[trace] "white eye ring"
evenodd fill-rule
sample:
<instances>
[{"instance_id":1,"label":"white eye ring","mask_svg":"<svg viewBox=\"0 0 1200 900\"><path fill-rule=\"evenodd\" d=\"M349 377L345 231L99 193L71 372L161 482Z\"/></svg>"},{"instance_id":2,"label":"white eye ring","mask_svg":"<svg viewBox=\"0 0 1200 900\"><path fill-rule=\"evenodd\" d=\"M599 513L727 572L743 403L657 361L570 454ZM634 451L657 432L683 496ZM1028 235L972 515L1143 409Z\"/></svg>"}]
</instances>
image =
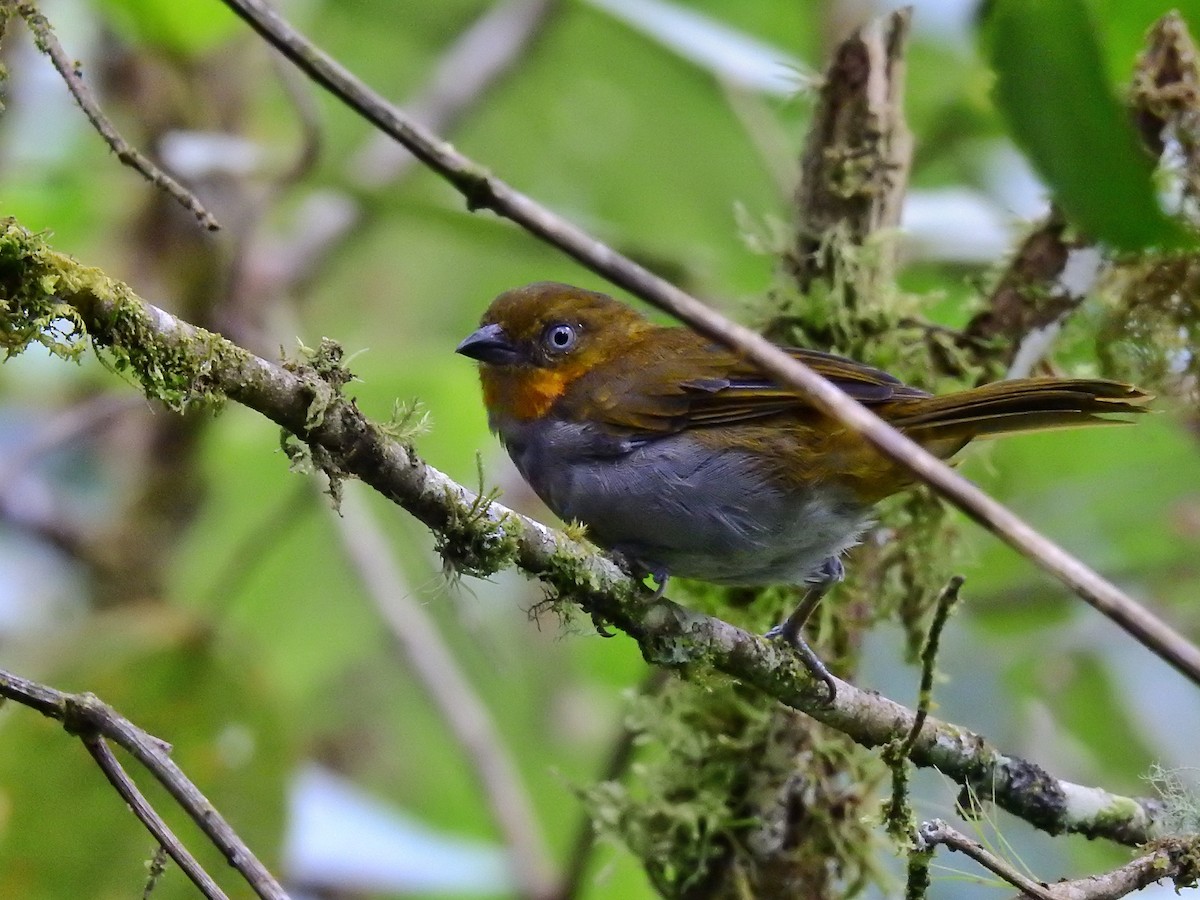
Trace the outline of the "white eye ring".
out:
<instances>
[{"instance_id":1,"label":"white eye ring","mask_svg":"<svg viewBox=\"0 0 1200 900\"><path fill-rule=\"evenodd\" d=\"M572 325L565 323L556 323L547 328L543 336L543 344L550 351L556 353L566 352L573 348L577 340L576 330Z\"/></svg>"}]
</instances>

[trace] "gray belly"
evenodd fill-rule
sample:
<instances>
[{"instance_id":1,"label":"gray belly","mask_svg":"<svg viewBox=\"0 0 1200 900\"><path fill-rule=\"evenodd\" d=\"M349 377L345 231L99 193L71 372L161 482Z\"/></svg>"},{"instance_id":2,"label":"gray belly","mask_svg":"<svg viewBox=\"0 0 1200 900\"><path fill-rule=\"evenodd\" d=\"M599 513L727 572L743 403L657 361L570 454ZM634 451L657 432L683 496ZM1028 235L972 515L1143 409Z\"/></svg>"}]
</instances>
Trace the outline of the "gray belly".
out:
<instances>
[{"instance_id":1,"label":"gray belly","mask_svg":"<svg viewBox=\"0 0 1200 900\"><path fill-rule=\"evenodd\" d=\"M855 543L868 521L869 510L849 496L831 488L782 491L759 476L744 454L735 452L714 455L684 433L641 442L618 440L577 424L539 422L531 425L493 422L518 469L543 500L560 518L584 522L592 539L603 546L622 551L650 569L663 567L669 574L723 584L803 583L829 556L837 556Z\"/></svg>"}]
</instances>

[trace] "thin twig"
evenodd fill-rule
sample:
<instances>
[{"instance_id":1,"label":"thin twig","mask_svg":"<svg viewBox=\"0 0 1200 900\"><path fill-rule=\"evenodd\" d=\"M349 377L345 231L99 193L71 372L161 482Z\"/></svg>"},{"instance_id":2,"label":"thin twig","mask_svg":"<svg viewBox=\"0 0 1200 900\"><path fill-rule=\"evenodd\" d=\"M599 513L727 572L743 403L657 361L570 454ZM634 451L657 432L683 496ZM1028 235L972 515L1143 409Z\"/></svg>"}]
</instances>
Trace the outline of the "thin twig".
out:
<instances>
[{"instance_id":1,"label":"thin twig","mask_svg":"<svg viewBox=\"0 0 1200 900\"><path fill-rule=\"evenodd\" d=\"M951 612L959 599L959 593L964 582L963 576L955 575L949 581L937 598L934 614L929 629L927 639L921 653L922 670L916 712L913 725L901 746L901 755L906 759L920 734L932 703L932 692L936 669L936 661L940 646L940 638Z\"/></svg>"},{"instance_id":2,"label":"thin twig","mask_svg":"<svg viewBox=\"0 0 1200 900\"><path fill-rule=\"evenodd\" d=\"M416 119L442 132L453 127L471 105L478 102L517 62L528 58L525 52L560 4L559 0L509 0L493 5L457 37L440 56L428 81L403 103ZM309 194L297 208L290 234L251 234L249 248L242 252L233 270L231 293L260 305L289 291L299 293L329 259L370 216L365 215L360 195L320 189ZM343 168L347 182L371 190L394 184L411 171L416 159L389 137L373 131L360 149L349 156ZM307 134L312 127L311 116L297 99L293 101ZM280 57L281 63L296 71Z\"/></svg>"},{"instance_id":3,"label":"thin twig","mask_svg":"<svg viewBox=\"0 0 1200 900\"><path fill-rule=\"evenodd\" d=\"M48 56L82 111L123 164L133 168L151 183L168 194L192 214L205 229L216 232L221 226L194 194L169 175L164 172L123 138L105 115L82 80L78 63L69 57L59 42L46 18L32 2L16 3L16 11L24 20L34 35L37 47Z\"/></svg>"},{"instance_id":4,"label":"thin twig","mask_svg":"<svg viewBox=\"0 0 1200 900\"><path fill-rule=\"evenodd\" d=\"M159 882L166 871L169 858L167 852L159 845L148 864L147 878L143 886L142 900L151 900Z\"/></svg>"},{"instance_id":5,"label":"thin twig","mask_svg":"<svg viewBox=\"0 0 1200 900\"><path fill-rule=\"evenodd\" d=\"M134 814L158 841L162 850L168 854L205 897L211 900L227 900L227 896L183 845L145 798L113 754L102 737L93 734L82 736L83 743L110 783L126 803Z\"/></svg>"},{"instance_id":6,"label":"thin twig","mask_svg":"<svg viewBox=\"0 0 1200 900\"><path fill-rule=\"evenodd\" d=\"M1033 528L940 460L754 331L731 321L491 175L480 166L387 103L258 0L222 0L309 75L382 130L386 131L464 194L469 210L488 208L513 221L606 278L692 326L695 330L737 351L780 384L797 391L816 407L893 459L988 530L1043 569L1190 679L1200 686L1200 649L1140 604Z\"/></svg>"},{"instance_id":7,"label":"thin twig","mask_svg":"<svg viewBox=\"0 0 1200 900\"><path fill-rule=\"evenodd\" d=\"M413 96L406 100L403 107L412 119L439 133L449 132L467 111L518 62L526 59L530 43L546 25L551 15L561 4L560 0L506 0L492 5L441 53L428 79ZM346 168L348 177L362 188L377 189L393 183L407 172L414 160L412 154L376 130L363 147L351 157Z\"/></svg>"},{"instance_id":8,"label":"thin twig","mask_svg":"<svg viewBox=\"0 0 1200 900\"><path fill-rule=\"evenodd\" d=\"M909 781L909 757L920 735L932 705L937 656L939 651L941 635L958 598L964 580L962 576L954 575L938 596L928 634L921 655L921 678L916 709L911 728L902 740L887 747L884 752L884 760L892 772L892 795L885 807L884 816L890 832L899 840L910 838L915 824L908 797Z\"/></svg>"},{"instance_id":9,"label":"thin twig","mask_svg":"<svg viewBox=\"0 0 1200 900\"><path fill-rule=\"evenodd\" d=\"M1191 861L1196 850L1195 839L1170 839L1162 841L1155 850L1107 873L1074 880L1051 883L1037 882L991 852L981 843L951 827L940 819L921 824L917 834L923 845L915 852L927 855L939 844L965 854L1022 892L1015 900L1117 900L1166 878L1176 880L1176 888L1195 884L1195 868Z\"/></svg>"},{"instance_id":10,"label":"thin twig","mask_svg":"<svg viewBox=\"0 0 1200 900\"><path fill-rule=\"evenodd\" d=\"M340 513L330 513L341 539L342 549L389 631L395 644L466 755L509 852L514 880L524 898L549 898L555 885L547 850L527 791L487 708L458 665L431 617L404 587L404 578L397 568L392 551L364 501L351 491L341 499Z\"/></svg>"},{"instance_id":11,"label":"thin twig","mask_svg":"<svg viewBox=\"0 0 1200 900\"><path fill-rule=\"evenodd\" d=\"M1068 881L1055 882L1047 887L1055 900L1117 900L1167 878L1177 880L1176 893L1180 887L1195 886L1194 878L1187 871L1187 854L1196 850L1185 842L1173 842L1171 846L1161 847L1153 852L1139 857L1116 869L1106 873ZM1023 895L1012 900L1025 900Z\"/></svg>"},{"instance_id":12,"label":"thin twig","mask_svg":"<svg viewBox=\"0 0 1200 900\"><path fill-rule=\"evenodd\" d=\"M926 900L928 890L931 885L930 868L933 856L933 848L926 846L916 846L911 848L907 856L906 869L906 886L903 900Z\"/></svg>"},{"instance_id":13,"label":"thin twig","mask_svg":"<svg viewBox=\"0 0 1200 900\"><path fill-rule=\"evenodd\" d=\"M147 734L93 696L85 695L66 698L69 720L84 721L131 753L166 789L224 855L231 866L238 870L251 888L263 900L287 900L287 894L278 882L211 803L161 749L161 742Z\"/></svg>"},{"instance_id":14,"label":"thin twig","mask_svg":"<svg viewBox=\"0 0 1200 900\"><path fill-rule=\"evenodd\" d=\"M0 694L62 722L65 729L85 740L97 736L111 740L133 755L169 792L262 900L287 900L287 894L216 809L169 757L170 745L142 730L91 694L70 694L0 670Z\"/></svg>"},{"instance_id":15,"label":"thin twig","mask_svg":"<svg viewBox=\"0 0 1200 900\"><path fill-rule=\"evenodd\" d=\"M1004 860L992 853L979 842L954 829L941 820L934 820L922 824L918 830L920 838L929 846L944 845L955 851L962 852L1010 884L1022 891L1025 896L1037 900L1063 900L1059 896L1049 890L1046 885L1033 880Z\"/></svg>"}]
</instances>

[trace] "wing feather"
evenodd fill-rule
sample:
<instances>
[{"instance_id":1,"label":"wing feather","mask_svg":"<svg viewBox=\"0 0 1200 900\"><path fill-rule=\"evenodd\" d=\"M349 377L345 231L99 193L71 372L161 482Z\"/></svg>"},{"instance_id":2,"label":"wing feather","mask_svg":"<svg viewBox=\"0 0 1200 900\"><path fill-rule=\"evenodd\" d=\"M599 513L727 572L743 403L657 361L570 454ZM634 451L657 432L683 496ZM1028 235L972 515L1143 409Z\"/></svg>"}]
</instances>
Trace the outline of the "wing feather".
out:
<instances>
[{"instance_id":1,"label":"wing feather","mask_svg":"<svg viewBox=\"0 0 1200 900\"><path fill-rule=\"evenodd\" d=\"M588 392L585 400L598 420L614 427L649 434L674 433L686 427L723 425L765 418L788 412L814 411L810 403L794 391L780 386L737 355L685 329L663 329L652 332L620 359L601 366L579 380L578 389ZM834 354L796 348L783 348L789 355L802 362L859 401L868 405L929 396L881 370ZM641 365L629 367L629 359L637 359Z\"/></svg>"}]
</instances>

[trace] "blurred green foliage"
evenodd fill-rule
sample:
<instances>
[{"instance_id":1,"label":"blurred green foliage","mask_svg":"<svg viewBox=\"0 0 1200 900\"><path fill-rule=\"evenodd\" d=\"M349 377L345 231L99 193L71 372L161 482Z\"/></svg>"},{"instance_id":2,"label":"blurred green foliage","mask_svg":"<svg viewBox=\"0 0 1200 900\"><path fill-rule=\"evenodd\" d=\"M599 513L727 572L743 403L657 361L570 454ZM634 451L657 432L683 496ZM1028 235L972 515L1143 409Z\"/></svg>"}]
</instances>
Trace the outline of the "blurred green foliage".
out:
<instances>
[{"instance_id":1,"label":"blurred green foliage","mask_svg":"<svg viewBox=\"0 0 1200 900\"><path fill-rule=\"evenodd\" d=\"M497 837L463 755L411 676L339 549L327 502L288 468L274 426L240 408L203 423L196 458L203 490L168 562L167 589L154 606L73 615L0 634L0 663L65 689L94 691L143 727L176 745L176 759L270 865L279 863L286 785L300 764L316 758L444 832ZM502 486L506 502L546 519L487 433L472 368L451 351L496 292L522 282L555 278L602 289L601 279L490 214L469 215L448 185L421 169L380 192L358 187L350 166L369 129L326 95L317 95L323 151L313 172L274 195L263 186L297 148L296 111L263 50L218 2L78 0L69 8L95 31L77 47L112 116L133 140L157 138L134 92L140 53L165 57L152 72L201 128L228 128L255 141L267 163L233 188L267 197L205 247L234 259L251 228L304 231L300 202L314 190L341 191L360 206L361 224L286 309L271 312L264 353L335 337L353 354L351 394L372 418L386 421L395 399L420 398L434 425L415 445L434 466L473 486L481 453L488 485ZM774 264L741 239L735 203L754 220L789 220L789 193L771 174L791 166L803 136L809 99L748 97L589 4L564 2L510 72L479 101L449 139L507 181L726 310L740 314L771 285ZM1128 143L1117 100L1145 28L1167 5L1097 0L1090 6L996 1L992 47L1004 117L989 104L990 69L967 41L919 31L910 54L908 112L918 142L915 185L986 187L1007 121L1080 225L1124 248L1173 238L1158 210L1147 170ZM968 548L963 608L950 625L937 713L1042 762L1064 777L1134 792L1149 761L1179 762L1165 737L1144 719L1114 660L1119 652L1170 687L1176 678L1023 561L963 522ZM628 639L601 640L586 622L529 621L542 591L511 573L486 582L445 579L428 533L396 508L372 497L408 579L407 591L435 617L516 758L557 860L565 858L584 813L577 792L592 785L626 713L623 691L640 681L646 668ZM1048 533L1143 597L1173 601L1164 612L1194 636L1200 629L1193 593L1200 547L1200 466L1193 424L1164 396L1158 415L1133 427L1021 437L971 455L966 471ZM183 303L148 273L172 237L140 226L162 200L111 156L53 82L32 74L44 61L16 54L16 29L4 38L12 80L0 126L0 211L54 232L55 245L124 279L154 303ZM78 747L53 724L11 704L0 719L0 897L136 897L153 845ZM445 49L489 4L342 0L288 7L299 25L384 95L403 99L418 91ZM90 359L75 368L27 355L0 372L0 447L20 447L54 409L95 391L136 392ZM819 68L838 3L697 0L687 4ZM901 275L929 318L951 327L964 323L994 267L920 259ZM1124 861L1126 851L1046 838L1003 816L998 827L1042 878ZM604 843L589 866L586 897L650 897L645 876L621 849ZM103 458L85 470L101 483L79 515L96 530L120 515L134 474ZM890 634L864 677L886 694L909 702L919 675L901 662L903 640ZM155 898L192 896L179 871L169 871ZM975 897L970 888L935 873L935 897ZM1091 356L1074 340L1061 365L1086 370ZM941 797L918 796L918 815L946 814ZM1052 56L1031 31L1056 29ZM218 178L204 186L217 201L230 186ZM52 563L78 576L83 566L56 555ZM206 856L211 871L232 887L224 865ZM38 142L51 118L59 136Z\"/></svg>"},{"instance_id":2,"label":"blurred green foliage","mask_svg":"<svg viewBox=\"0 0 1200 900\"><path fill-rule=\"evenodd\" d=\"M98 0L98 6L105 18L105 23L131 42L151 52L164 52L185 60L199 57L232 38L240 25L232 12L218 5L199 0L176 0L170 3L162 3L157 0Z\"/></svg>"},{"instance_id":3,"label":"blurred green foliage","mask_svg":"<svg viewBox=\"0 0 1200 900\"><path fill-rule=\"evenodd\" d=\"M1044 3L1039 0L997 0L990 4L983 28L985 47L996 74L995 97L1014 134L1048 184L1072 221L1088 236L1122 251L1180 247L1185 241L1185 231L1162 211L1151 180L1153 161L1140 147L1130 117L1116 98L1103 59L1101 37L1083 0Z\"/></svg>"}]
</instances>

